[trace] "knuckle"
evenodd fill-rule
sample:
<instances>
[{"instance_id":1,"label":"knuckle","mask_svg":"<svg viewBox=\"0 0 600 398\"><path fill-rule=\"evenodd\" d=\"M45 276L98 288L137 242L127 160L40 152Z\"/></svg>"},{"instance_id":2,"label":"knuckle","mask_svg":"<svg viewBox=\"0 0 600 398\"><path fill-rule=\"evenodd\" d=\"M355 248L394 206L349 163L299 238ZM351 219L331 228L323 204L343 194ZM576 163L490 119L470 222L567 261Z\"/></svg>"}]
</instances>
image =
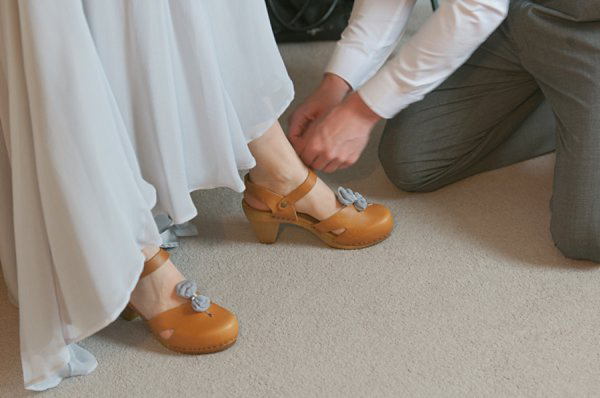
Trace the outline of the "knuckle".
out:
<instances>
[{"instance_id":1,"label":"knuckle","mask_svg":"<svg viewBox=\"0 0 600 398\"><path fill-rule=\"evenodd\" d=\"M310 144L308 148L311 152L316 153L322 152L322 146L313 142L313 143Z\"/></svg>"}]
</instances>

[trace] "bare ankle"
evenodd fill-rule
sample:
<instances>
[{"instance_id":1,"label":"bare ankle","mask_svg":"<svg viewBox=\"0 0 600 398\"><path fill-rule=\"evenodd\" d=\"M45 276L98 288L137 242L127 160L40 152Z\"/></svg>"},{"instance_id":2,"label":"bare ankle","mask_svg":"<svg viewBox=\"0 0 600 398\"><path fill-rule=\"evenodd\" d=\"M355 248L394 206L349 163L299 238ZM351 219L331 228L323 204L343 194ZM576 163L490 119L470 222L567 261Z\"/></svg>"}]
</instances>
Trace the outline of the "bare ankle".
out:
<instances>
[{"instance_id":1,"label":"bare ankle","mask_svg":"<svg viewBox=\"0 0 600 398\"><path fill-rule=\"evenodd\" d=\"M186 301L175 295L175 285L185 278L179 271L170 260L168 262L150 274L140 280L131 295L130 302L146 319L150 319L157 314L181 304Z\"/></svg>"},{"instance_id":2,"label":"bare ankle","mask_svg":"<svg viewBox=\"0 0 600 398\"><path fill-rule=\"evenodd\" d=\"M158 252L159 252L160 248L156 246L150 246L142 248L142 252L145 258L145 261L147 261L154 257Z\"/></svg>"},{"instance_id":3,"label":"bare ankle","mask_svg":"<svg viewBox=\"0 0 600 398\"><path fill-rule=\"evenodd\" d=\"M305 180L309 170L305 168L296 168L293 170L264 170L257 166L254 169L250 170L250 179L255 183L263 186L281 195L287 195L303 182Z\"/></svg>"},{"instance_id":4,"label":"bare ankle","mask_svg":"<svg viewBox=\"0 0 600 398\"><path fill-rule=\"evenodd\" d=\"M245 193L244 191L244 201L251 207L258 210L266 211L270 210L269 207L260 200L251 195L246 191Z\"/></svg>"}]
</instances>

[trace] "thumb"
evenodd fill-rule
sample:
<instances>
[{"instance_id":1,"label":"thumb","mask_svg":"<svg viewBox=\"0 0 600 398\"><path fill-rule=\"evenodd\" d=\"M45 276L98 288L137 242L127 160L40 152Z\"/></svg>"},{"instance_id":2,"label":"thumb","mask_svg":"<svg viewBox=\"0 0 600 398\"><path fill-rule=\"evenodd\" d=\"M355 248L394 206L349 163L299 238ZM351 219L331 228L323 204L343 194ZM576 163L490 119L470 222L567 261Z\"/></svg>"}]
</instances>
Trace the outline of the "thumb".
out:
<instances>
[{"instance_id":1,"label":"thumb","mask_svg":"<svg viewBox=\"0 0 600 398\"><path fill-rule=\"evenodd\" d=\"M296 135L290 133L289 139L294 149L299 157L303 152L305 147L309 140L312 125L306 121L303 126L299 129L300 133L294 134Z\"/></svg>"},{"instance_id":2,"label":"thumb","mask_svg":"<svg viewBox=\"0 0 600 398\"><path fill-rule=\"evenodd\" d=\"M292 146L298 155L300 155L304 149L306 142L306 136L303 134L291 135L290 133L289 139Z\"/></svg>"},{"instance_id":3,"label":"thumb","mask_svg":"<svg viewBox=\"0 0 600 398\"><path fill-rule=\"evenodd\" d=\"M317 120L315 121L310 121L303 131L302 135L296 137L294 143L292 144L298 155L302 158L305 150L307 146L308 146L316 140L319 133L319 128L322 122L322 121Z\"/></svg>"},{"instance_id":4,"label":"thumb","mask_svg":"<svg viewBox=\"0 0 600 398\"><path fill-rule=\"evenodd\" d=\"M310 121L310 120L300 108L292 113L289 120L289 128L288 135L292 144L296 141L299 140L304 133Z\"/></svg>"}]
</instances>

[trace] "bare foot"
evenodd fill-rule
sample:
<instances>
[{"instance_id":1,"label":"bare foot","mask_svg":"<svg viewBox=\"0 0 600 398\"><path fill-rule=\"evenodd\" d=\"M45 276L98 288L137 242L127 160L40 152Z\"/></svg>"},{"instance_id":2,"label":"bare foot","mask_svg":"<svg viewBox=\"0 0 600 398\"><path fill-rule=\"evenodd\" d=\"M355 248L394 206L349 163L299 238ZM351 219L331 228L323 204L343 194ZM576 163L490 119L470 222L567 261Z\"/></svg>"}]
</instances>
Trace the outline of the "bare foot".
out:
<instances>
[{"instance_id":1,"label":"bare foot","mask_svg":"<svg viewBox=\"0 0 600 398\"><path fill-rule=\"evenodd\" d=\"M312 190L305 196L296 202L295 208L298 212L307 214L319 220L323 220L330 217L342 207L332 191L322 180L318 179ZM278 181L266 175L264 175L256 168L250 171L250 177L253 182L281 195L287 195L304 182L308 174L308 169L304 168L296 177L292 177L286 181ZM244 198L248 205L260 210L269 210L269 208L260 200L245 192Z\"/></svg>"},{"instance_id":2,"label":"bare foot","mask_svg":"<svg viewBox=\"0 0 600 398\"><path fill-rule=\"evenodd\" d=\"M275 123L267 132L257 139L249 143L249 147L258 164L250 172L250 177L254 183L263 186L280 195L287 195L306 180L308 173L308 169L302 162L289 142L279 124ZM334 193L318 178L316 185L306 196L297 201L295 206L298 212L307 214L319 220L323 220L329 217L339 210L342 206L337 200ZM247 204L259 210L268 210L267 206L247 192L243 195Z\"/></svg>"},{"instance_id":3,"label":"bare foot","mask_svg":"<svg viewBox=\"0 0 600 398\"><path fill-rule=\"evenodd\" d=\"M155 271L140 280L131 295L130 302L143 317L148 320L163 312L185 303L189 300L177 296L175 286L185 278L169 259L167 262ZM143 250L147 262L158 253L159 248L148 248ZM172 334L173 330L168 330L161 333L161 337L168 339Z\"/></svg>"}]
</instances>

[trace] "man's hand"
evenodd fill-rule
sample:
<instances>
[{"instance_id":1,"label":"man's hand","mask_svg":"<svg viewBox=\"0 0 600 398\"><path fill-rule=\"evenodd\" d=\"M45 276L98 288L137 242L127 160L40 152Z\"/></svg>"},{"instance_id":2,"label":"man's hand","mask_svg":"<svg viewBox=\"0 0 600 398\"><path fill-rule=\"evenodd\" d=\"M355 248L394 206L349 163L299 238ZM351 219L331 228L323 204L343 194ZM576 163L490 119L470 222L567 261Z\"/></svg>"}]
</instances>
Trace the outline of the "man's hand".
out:
<instances>
[{"instance_id":1,"label":"man's hand","mask_svg":"<svg viewBox=\"0 0 600 398\"><path fill-rule=\"evenodd\" d=\"M306 132L295 140L294 146L299 155L306 165L315 169L330 172L346 168L355 163L359 158L367 143L372 129L380 117L366 105L358 93L354 92L350 95L339 105L335 107L328 113L311 125Z\"/></svg>"},{"instance_id":2,"label":"man's hand","mask_svg":"<svg viewBox=\"0 0 600 398\"><path fill-rule=\"evenodd\" d=\"M326 73L318 88L293 112L289 120L289 128L288 137L293 146L296 147L303 136L317 119L318 120L329 113L335 106L339 105L351 89L348 83L338 76L333 74Z\"/></svg>"}]
</instances>

